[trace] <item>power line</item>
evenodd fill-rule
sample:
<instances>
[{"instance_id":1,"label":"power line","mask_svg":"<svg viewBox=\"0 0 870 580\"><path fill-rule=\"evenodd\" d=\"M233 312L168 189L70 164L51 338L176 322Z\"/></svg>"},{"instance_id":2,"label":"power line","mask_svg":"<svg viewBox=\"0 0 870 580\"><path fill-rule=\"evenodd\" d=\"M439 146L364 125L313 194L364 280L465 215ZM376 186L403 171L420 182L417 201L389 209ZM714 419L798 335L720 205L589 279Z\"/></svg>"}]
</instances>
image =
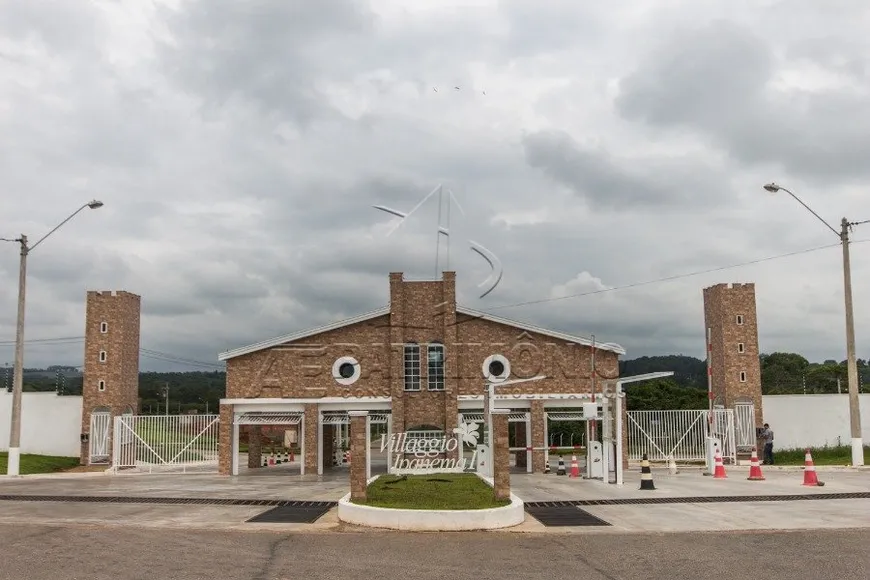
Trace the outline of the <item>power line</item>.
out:
<instances>
[{"instance_id":1,"label":"power line","mask_svg":"<svg viewBox=\"0 0 870 580\"><path fill-rule=\"evenodd\" d=\"M25 344L60 344L80 342L84 341L86 337L83 336L79 337L60 337L54 338L32 339L25 339ZM0 341L0 346L11 346L15 344L15 340L7 340L3 341Z\"/></svg>"},{"instance_id":2,"label":"power line","mask_svg":"<svg viewBox=\"0 0 870 580\"><path fill-rule=\"evenodd\" d=\"M823 246L771 256L741 263L681 274L645 281L564 296L489 307L480 310L484 312L536 304L547 303L615 291L628 289L675 280L747 266L774 260L813 252L834 247L839 247L840 243L836 243ZM854 244L863 243L870 241L870 239L850 242Z\"/></svg>"}]
</instances>

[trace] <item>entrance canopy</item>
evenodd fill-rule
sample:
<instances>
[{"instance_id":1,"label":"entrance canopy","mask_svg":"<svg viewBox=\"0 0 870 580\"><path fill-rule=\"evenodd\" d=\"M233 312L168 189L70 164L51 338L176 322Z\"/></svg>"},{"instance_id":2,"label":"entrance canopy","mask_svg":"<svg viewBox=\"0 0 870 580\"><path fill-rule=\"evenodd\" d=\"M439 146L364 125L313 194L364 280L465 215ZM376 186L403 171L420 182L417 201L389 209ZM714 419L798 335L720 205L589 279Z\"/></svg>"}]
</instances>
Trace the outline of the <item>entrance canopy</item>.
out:
<instances>
[{"instance_id":1,"label":"entrance canopy","mask_svg":"<svg viewBox=\"0 0 870 580\"><path fill-rule=\"evenodd\" d=\"M304 414L300 412L244 412L236 418L235 424L240 425L297 425L301 423Z\"/></svg>"}]
</instances>

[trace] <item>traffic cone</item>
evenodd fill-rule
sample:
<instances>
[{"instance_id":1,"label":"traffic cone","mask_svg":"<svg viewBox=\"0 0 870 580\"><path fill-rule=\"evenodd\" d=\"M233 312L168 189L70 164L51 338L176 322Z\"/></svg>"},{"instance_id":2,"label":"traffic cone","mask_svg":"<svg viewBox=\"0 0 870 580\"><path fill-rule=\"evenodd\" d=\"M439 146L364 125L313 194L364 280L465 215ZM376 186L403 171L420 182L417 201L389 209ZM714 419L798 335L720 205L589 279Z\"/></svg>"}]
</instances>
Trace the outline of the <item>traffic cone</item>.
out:
<instances>
[{"instance_id":1,"label":"traffic cone","mask_svg":"<svg viewBox=\"0 0 870 580\"><path fill-rule=\"evenodd\" d=\"M726 473L721 455L717 446L714 459L715 463L715 467L714 471L713 478L721 479L728 478Z\"/></svg>"},{"instance_id":2,"label":"traffic cone","mask_svg":"<svg viewBox=\"0 0 870 580\"><path fill-rule=\"evenodd\" d=\"M653 480L647 453L642 456L640 490L656 490Z\"/></svg>"},{"instance_id":3,"label":"traffic cone","mask_svg":"<svg viewBox=\"0 0 870 580\"><path fill-rule=\"evenodd\" d=\"M543 474L549 474L551 471L550 466L549 457L545 457L545 462Z\"/></svg>"},{"instance_id":4,"label":"traffic cone","mask_svg":"<svg viewBox=\"0 0 870 580\"><path fill-rule=\"evenodd\" d=\"M275 459L274 454L271 454L268 458L268 464L270 467L275 465Z\"/></svg>"},{"instance_id":5,"label":"traffic cone","mask_svg":"<svg viewBox=\"0 0 870 580\"><path fill-rule=\"evenodd\" d=\"M817 475L809 447L806 450L805 460L804 479L802 486L822 486L825 484L819 481Z\"/></svg>"},{"instance_id":6,"label":"traffic cone","mask_svg":"<svg viewBox=\"0 0 870 580\"><path fill-rule=\"evenodd\" d=\"M561 455L559 458L557 469L557 475L562 476L566 475L566 469L563 457Z\"/></svg>"},{"instance_id":7,"label":"traffic cone","mask_svg":"<svg viewBox=\"0 0 870 580\"><path fill-rule=\"evenodd\" d=\"M757 450L753 447L751 458L750 467L750 471L749 475L748 480L766 480L762 473L757 454Z\"/></svg>"},{"instance_id":8,"label":"traffic cone","mask_svg":"<svg viewBox=\"0 0 870 580\"><path fill-rule=\"evenodd\" d=\"M289 460L291 463L295 461L295 455L293 451L291 451L289 456Z\"/></svg>"},{"instance_id":9,"label":"traffic cone","mask_svg":"<svg viewBox=\"0 0 870 580\"><path fill-rule=\"evenodd\" d=\"M674 459L672 455L669 458L669 465L668 463L669 471L670 475L674 475L678 474L678 471L677 466Z\"/></svg>"},{"instance_id":10,"label":"traffic cone","mask_svg":"<svg viewBox=\"0 0 870 580\"><path fill-rule=\"evenodd\" d=\"M576 455L572 455L571 469L569 477L575 478L579 478L580 476L579 466Z\"/></svg>"}]
</instances>

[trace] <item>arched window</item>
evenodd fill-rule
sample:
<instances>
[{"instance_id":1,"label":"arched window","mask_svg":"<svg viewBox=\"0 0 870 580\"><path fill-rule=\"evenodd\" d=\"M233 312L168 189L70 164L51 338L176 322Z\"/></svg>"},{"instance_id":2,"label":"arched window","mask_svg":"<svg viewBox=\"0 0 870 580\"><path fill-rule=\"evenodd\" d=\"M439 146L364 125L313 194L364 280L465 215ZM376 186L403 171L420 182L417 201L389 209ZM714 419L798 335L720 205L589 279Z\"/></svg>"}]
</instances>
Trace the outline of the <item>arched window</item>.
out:
<instances>
[{"instance_id":1,"label":"arched window","mask_svg":"<svg viewBox=\"0 0 870 580\"><path fill-rule=\"evenodd\" d=\"M418 344L411 343L404 345L404 391L420 391L421 387L421 371L420 348Z\"/></svg>"},{"instance_id":2,"label":"arched window","mask_svg":"<svg viewBox=\"0 0 870 580\"><path fill-rule=\"evenodd\" d=\"M428 390L433 391L443 391L445 388L444 369L445 363L445 356L444 345L436 342L428 345L427 353L428 365Z\"/></svg>"}]
</instances>

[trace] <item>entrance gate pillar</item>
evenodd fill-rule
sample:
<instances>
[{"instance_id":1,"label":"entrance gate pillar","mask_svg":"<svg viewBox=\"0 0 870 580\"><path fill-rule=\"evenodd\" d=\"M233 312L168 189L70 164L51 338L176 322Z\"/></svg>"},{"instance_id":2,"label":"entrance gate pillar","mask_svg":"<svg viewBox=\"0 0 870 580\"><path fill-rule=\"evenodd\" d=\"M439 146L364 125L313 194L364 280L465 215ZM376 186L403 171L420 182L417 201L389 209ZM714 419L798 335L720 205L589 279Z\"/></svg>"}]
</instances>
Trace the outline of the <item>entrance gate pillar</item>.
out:
<instances>
[{"instance_id":1,"label":"entrance gate pillar","mask_svg":"<svg viewBox=\"0 0 870 580\"><path fill-rule=\"evenodd\" d=\"M510 412L508 409L491 409L493 431L491 439L492 447L493 491L496 500L510 499L510 462L508 416Z\"/></svg>"},{"instance_id":2,"label":"entrance gate pillar","mask_svg":"<svg viewBox=\"0 0 870 580\"><path fill-rule=\"evenodd\" d=\"M219 460L218 470L220 475L231 475L233 468L233 456L236 446L233 440L234 428L234 405L220 404L219 431L219 439L218 452Z\"/></svg>"},{"instance_id":3,"label":"entrance gate pillar","mask_svg":"<svg viewBox=\"0 0 870 580\"><path fill-rule=\"evenodd\" d=\"M248 425L248 468L258 468L262 467L262 427L257 425Z\"/></svg>"},{"instance_id":4,"label":"entrance gate pillar","mask_svg":"<svg viewBox=\"0 0 870 580\"><path fill-rule=\"evenodd\" d=\"M530 407L530 416L531 444L534 449L532 453L532 471L535 473L543 473L547 459L547 433L546 418L543 400L532 400Z\"/></svg>"},{"instance_id":5,"label":"entrance gate pillar","mask_svg":"<svg viewBox=\"0 0 870 580\"><path fill-rule=\"evenodd\" d=\"M370 420L368 416L368 411L349 411L348 415L350 419L350 467L351 501L365 501L367 496L368 473L369 458Z\"/></svg>"}]
</instances>

